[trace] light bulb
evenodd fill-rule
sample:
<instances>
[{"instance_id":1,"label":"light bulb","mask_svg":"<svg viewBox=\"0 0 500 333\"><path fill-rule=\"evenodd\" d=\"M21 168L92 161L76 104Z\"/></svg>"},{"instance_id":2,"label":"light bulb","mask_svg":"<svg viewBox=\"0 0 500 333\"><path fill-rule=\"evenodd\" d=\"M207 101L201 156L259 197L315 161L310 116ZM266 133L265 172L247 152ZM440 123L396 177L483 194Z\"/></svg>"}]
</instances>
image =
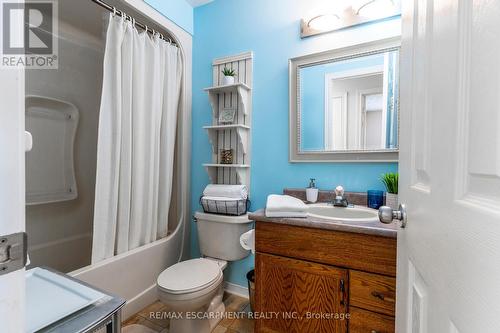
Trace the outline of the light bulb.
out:
<instances>
[{"instance_id":1,"label":"light bulb","mask_svg":"<svg viewBox=\"0 0 500 333\"><path fill-rule=\"evenodd\" d=\"M335 28L338 23L339 18L340 19L338 15L334 14L327 14L323 15L320 15L313 18L308 22L308 26L313 29L323 31L327 31Z\"/></svg>"}]
</instances>

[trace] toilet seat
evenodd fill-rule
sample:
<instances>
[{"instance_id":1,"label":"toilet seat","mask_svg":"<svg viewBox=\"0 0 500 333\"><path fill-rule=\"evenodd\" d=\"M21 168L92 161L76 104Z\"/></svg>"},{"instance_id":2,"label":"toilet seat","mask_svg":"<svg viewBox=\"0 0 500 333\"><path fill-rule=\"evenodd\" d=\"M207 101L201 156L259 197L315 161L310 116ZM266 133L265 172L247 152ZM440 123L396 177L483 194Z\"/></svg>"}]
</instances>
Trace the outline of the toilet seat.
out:
<instances>
[{"instance_id":1,"label":"toilet seat","mask_svg":"<svg viewBox=\"0 0 500 333\"><path fill-rule=\"evenodd\" d=\"M169 267L160 274L157 280L157 284L160 289L168 293L177 295L193 293L205 289L212 289L211 286L220 283L222 276L222 271L216 261L203 258L198 258L180 262Z\"/></svg>"}]
</instances>

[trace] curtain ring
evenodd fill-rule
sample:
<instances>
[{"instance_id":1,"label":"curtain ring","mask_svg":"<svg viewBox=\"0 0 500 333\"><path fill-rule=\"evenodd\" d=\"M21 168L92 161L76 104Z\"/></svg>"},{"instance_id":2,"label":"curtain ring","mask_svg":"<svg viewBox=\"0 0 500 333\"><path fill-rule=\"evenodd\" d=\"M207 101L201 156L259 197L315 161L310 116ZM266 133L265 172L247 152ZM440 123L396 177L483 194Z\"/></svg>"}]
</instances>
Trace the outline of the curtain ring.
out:
<instances>
[{"instance_id":1,"label":"curtain ring","mask_svg":"<svg viewBox=\"0 0 500 333\"><path fill-rule=\"evenodd\" d=\"M114 8L113 6L113 16L116 16L117 11L115 6Z\"/></svg>"}]
</instances>

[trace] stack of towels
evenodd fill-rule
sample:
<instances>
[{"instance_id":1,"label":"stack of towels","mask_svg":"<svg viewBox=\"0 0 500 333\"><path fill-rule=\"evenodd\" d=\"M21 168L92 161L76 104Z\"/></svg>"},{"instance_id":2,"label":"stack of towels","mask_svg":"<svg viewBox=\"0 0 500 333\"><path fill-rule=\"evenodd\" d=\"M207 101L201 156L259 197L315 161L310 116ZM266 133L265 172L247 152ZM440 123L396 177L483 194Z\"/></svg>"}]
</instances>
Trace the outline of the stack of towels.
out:
<instances>
[{"instance_id":1,"label":"stack of towels","mask_svg":"<svg viewBox=\"0 0 500 333\"><path fill-rule=\"evenodd\" d=\"M228 185L208 184L203 192L202 203L206 211L217 213L221 213L221 212L233 215L246 212L246 201L248 198L248 188L244 185Z\"/></svg>"},{"instance_id":2,"label":"stack of towels","mask_svg":"<svg viewBox=\"0 0 500 333\"><path fill-rule=\"evenodd\" d=\"M297 198L291 196L285 195L268 195L265 213L266 217L292 217L303 218L307 217L308 211L308 206L301 200Z\"/></svg>"}]
</instances>

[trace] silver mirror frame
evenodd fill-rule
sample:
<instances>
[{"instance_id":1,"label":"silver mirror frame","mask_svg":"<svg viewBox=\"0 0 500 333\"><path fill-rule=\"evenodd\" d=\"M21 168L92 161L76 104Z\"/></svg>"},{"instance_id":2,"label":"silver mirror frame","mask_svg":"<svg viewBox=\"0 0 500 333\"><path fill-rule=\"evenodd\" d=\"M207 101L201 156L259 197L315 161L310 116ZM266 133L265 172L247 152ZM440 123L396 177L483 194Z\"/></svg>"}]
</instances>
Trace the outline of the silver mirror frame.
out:
<instances>
[{"instance_id":1,"label":"silver mirror frame","mask_svg":"<svg viewBox=\"0 0 500 333\"><path fill-rule=\"evenodd\" d=\"M385 39L327 51L293 58L289 59L289 161L293 163L300 162L398 162L399 158L399 149L371 150L373 151L361 150L337 151L300 151L301 114L300 113L300 85L298 84L300 80L300 68L339 61L400 49L401 45L401 40L399 36Z\"/></svg>"}]
</instances>

